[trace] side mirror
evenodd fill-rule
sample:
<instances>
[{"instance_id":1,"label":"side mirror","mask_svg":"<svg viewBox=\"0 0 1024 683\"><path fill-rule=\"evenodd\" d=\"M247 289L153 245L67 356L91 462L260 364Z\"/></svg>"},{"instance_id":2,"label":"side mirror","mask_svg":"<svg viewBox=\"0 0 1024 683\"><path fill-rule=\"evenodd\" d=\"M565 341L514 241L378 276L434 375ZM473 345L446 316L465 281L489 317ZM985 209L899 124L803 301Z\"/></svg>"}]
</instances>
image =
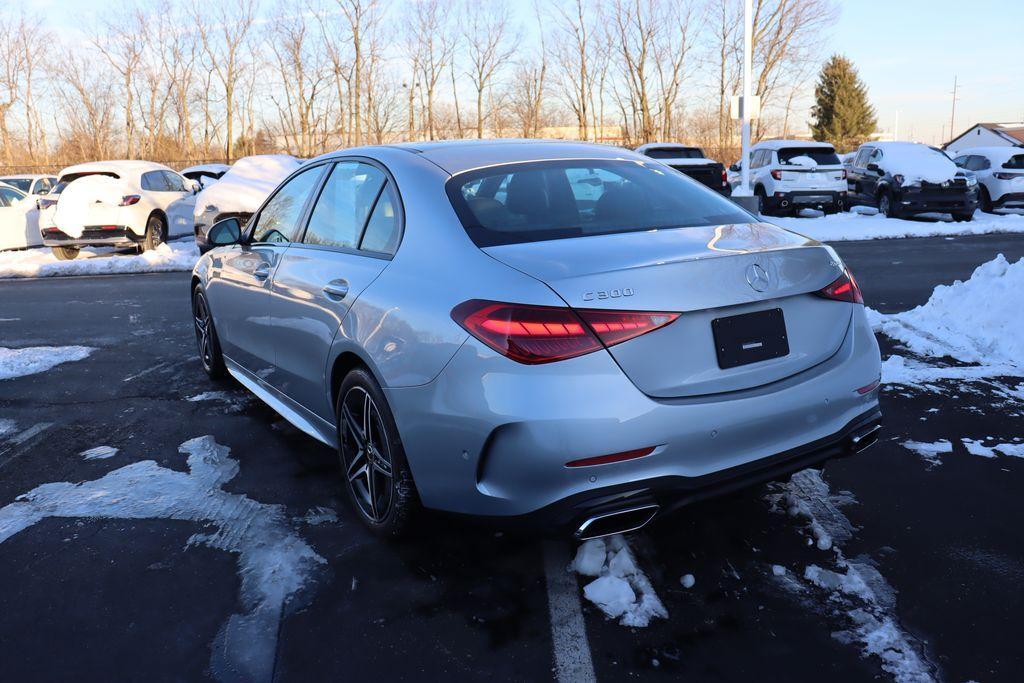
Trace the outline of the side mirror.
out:
<instances>
[{"instance_id":1,"label":"side mirror","mask_svg":"<svg viewBox=\"0 0 1024 683\"><path fill-rule=\"evenodd\" d=\"M870 163L865 167L870 171L881 174L882 172L880 168L877 163Z\"/></svg>"},{"instance_id":2,"label":"side mirror","mask_svg":"<svg viewBox=\"0 0 1024 683\"><path fill-rule=\"evenodd\" d=\"M230 245L239 243L241 239L241 224L237 218L232 217L220 221L211 226L207 234L207 242L213 247Z\"/></svg>"}]
</instances>

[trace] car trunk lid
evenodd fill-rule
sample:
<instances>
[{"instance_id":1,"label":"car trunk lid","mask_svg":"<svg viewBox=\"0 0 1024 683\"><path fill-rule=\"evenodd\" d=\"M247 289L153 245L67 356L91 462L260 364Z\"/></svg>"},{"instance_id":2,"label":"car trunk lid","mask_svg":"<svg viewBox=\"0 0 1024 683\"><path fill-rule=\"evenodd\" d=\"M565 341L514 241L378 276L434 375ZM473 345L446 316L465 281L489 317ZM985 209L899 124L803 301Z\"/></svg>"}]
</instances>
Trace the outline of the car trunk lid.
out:
<instances>
[{"instance_id":1,"label":"car trunk lid","mask_svg":"<svg viewBox=\"0 0 1024 683\"><path fill-rule=\"evenodd\" d=\"M853 306L813 295L842 275L842 264L831 248L768 224L757 223L625 233L490 247L483 250L496 259L546 283L573 308L586 309L682 312L681 317L666 327L609 348L610 353L640 390L654 397L684 397L740 390L778 381L827 360L839 349L849 327ZM712 321L744 314L778 310L785 324L788 352L779 357L723 368Z\"/></svg>"}]
</instances>

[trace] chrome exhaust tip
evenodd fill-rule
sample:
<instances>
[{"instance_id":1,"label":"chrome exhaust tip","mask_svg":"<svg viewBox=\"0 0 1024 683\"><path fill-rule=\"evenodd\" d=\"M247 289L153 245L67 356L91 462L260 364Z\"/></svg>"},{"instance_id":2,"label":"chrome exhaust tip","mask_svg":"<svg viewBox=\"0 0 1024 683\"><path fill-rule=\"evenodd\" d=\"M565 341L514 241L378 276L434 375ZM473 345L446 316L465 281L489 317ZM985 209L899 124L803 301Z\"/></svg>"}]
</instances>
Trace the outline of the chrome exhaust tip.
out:
<instances>
[{"instance_id":1,"label":"chrome exhaust tip","mask_svg":"<svg viewBox=\"0 0 1024 683\"><path fill-rule=\"evenodd\" d=\"M881 429L881 425L877 424L870 427L864 431L851 437L850 442L851 452L855 454L862 452L877 442Z\"/></svg>"},{"instance_id":2,"label":"chrome exhaust tip","mask_svg":"<svg viewBox=\"0 0 1024 683\"><path fill-rule=\"evenodd\" d=\"M655 504L651 504L597 515L588 518L575 530L574 537L579 540L588 540L620 533L625 533L637 530L649 523L656 515L661 506Z\"/></svg>"}]
</instances>

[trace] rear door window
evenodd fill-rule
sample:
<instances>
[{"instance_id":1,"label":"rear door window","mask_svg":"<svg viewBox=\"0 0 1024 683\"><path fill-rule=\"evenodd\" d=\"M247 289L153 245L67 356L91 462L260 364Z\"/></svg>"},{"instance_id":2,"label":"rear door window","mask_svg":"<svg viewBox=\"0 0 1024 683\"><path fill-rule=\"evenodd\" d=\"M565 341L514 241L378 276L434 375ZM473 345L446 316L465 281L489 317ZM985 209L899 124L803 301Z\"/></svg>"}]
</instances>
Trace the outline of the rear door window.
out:
<instances>
[{"instance_id":1,"label":"rear door window","mask_svg":"<svg viewBox=\"0 0 1024 683\"><path fill-rule=\"evenodd\" d=\"M22 197L18 192L10 188L0 187L0 207L4 207L4 208L12 206Z\"/></svg>"},{"instance_id":2,"label":"rear door window","mask_svg":"<svg viewBox=\"0 0 1024 683\"><path fill-rule=\"evenodd\" d=\"M481 247L546 240L661 229L751 222L752 217L721 196L656 163L603 159L549 161L502 165L459 174L448 181L446 189L461 222L474 243Z\"/></svg>"},{"instance_id":3,"label":"rear door window","mask_svg":"<svg viewBox=\"0 0 1024 683\"><path fill-rule=\"evenodd\" d=\"M169 190L166 179L162 171L157 170L143 173L140 180L142 190L149 191L164 192Z\"/></svg>"},{"instance_id":4,"label":"rear door window","mask_svg":"<svg viewBox=\"0 0 1024 683\"><path fill-rule=\"evenodd\" d=\"M311 214L303 241L307 244L323 246L354 249L358 247L364 228L387 178L382 171L369 164L352 161L343 161L334 166Z\"/></svg>"}]
</instances>

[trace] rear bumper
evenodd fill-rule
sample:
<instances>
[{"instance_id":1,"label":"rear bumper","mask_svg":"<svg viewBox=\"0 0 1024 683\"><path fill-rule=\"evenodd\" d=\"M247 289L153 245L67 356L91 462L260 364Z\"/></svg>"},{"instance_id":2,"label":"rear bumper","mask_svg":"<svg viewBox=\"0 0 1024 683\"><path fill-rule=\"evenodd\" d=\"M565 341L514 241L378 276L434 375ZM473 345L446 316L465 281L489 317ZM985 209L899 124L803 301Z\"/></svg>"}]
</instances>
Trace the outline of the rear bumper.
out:
<instances>
[{"instance_id":1,"label":"rear bumper","mask_svg":"<svg viewBox=\"0 0 1024 683\"><path fill-rule=\"evenodd\" d=\"M921 192L907 192L903 191L895 199L901 211L905 213L928 213L932 212L945 213L965 213L972 212L978 207L978 196L976 191L957 194L948 194Z\"/></svg>"},{"instance_id":2,"label":"rear bumper","mask_svg":"<svg viewBox=\"0 0 1024 683\"><path fill-rule=\"evenodd\" d=\"M797 210L802 208L823 209L841 208L846 205L847 193L843 191L801 190L800 191L778 192L766 197L765 206L770 210Z\"/></svg>"},{"instance_id":3,"label":"rear bumper","mask_svg":"<svg viewBox=\"0 0 1024 683\"><path fill-rule=\"evenodd\" d=\"M71 237L59 229L54 227L42 229L41 234L44 246L53 247L82 246L133 246L142 241L143 237L135 234L128 226L116 226L111 228L91 227L86 227L80 237Z\"/></svg>"},{"instance_id":4,"label":"rear bumper","mask_svg":"<svg viewBox=\"0 0 1024 683\"><path fill-rule=\"evenodd\" d=\"M747 485L746 470L776 472L775 459L793 461L795 469L839 453L831 446L849 436L849 430L878 411L878 388L861 395L857 390L880 377L879 348L862 309L857 311L838 351L831 358L797 375L753 389L681 399L654 399L640 392L605 351L543 366L520 366L470 338L435 381L422 386L386 389L421 500L429 508L477 516L510 518L537 514L570 521L579 506L593 507L606 495L621 497L621 491L653 491L666 499L680 493L683 503L696 498L687 488L702 488L701 498L721 491L720 481L730 481L729 488ZM567 462L650 447L655 451L638 459L584 467L566 467Z\"/></svg>"}]
</instances>

